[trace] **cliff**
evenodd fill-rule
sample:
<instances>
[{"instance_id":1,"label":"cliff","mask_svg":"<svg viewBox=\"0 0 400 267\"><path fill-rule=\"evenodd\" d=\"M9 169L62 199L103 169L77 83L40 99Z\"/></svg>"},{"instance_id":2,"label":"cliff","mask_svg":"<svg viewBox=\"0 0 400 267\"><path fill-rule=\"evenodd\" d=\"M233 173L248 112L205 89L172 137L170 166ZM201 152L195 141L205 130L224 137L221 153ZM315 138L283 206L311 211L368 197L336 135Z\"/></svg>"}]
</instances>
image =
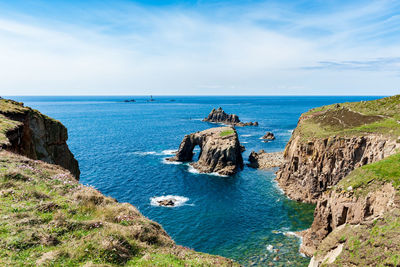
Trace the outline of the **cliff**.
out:
<instances>
[{"instance_id":1,"label":"cliff","mask_svg":"<svg viewBox=\"0 0 400 267\"><path fill-rule=\"evenodd\" d=\"M400 95L376 100L330 105L314 109L302 115L284 152L285 162L277 173L277 181L288 196L294 200L316 203L313 225L309 229L302 232L303 240L301 251L312 258L309 266L375 266L383 263L388 266L397 266L400 262L399 232L400 212L399 200L400 170L399 138L400 132Z\"/></svg>"},{"instance_id":2,"label":"cliff","mask_svg":"<svg viewBox=\"0 0 400 267\"><path fill-rule=\"evenodd\" d=\"M105 196L93 188L79 184L76 178L77 165L75 160L67 162L74 158L65 142L67 138L65 126L19 103L11 101L0 101L0 141L3 148L0 152L0 266L217 266L237 266L235 262L225 258L196 252L190 249L175 244L161 226L145 217L133 206L127 203L119 203L114 199ZM64 166L46 163L38 158L53 162L58 162ZM73 176L68 169L76 172Z\"/></svg>"},{"instance_id":3,"label":"cliff","mask_svg":"<svg viewBox=\"0 0 400 267\"><path fill-rule=\"evenodd\" d=\"M309 229L303 232L303 242L301 251L313 257L310 266L318 266L322 263L340 264L356 266L376 266L380 264L387 266L398 266L400 260L400 154L395 154L378 162L366 165L353 171L335 186L323 193L318 202L315 211L313 224Z\"/></svg>"},{"instance_id":4,"label":"cliff","mask_svg":"<svg viewBox=\"0 0 400 267\"><path fill-rule=\"evenodd\" d=\"M203 131L190 134L185 136L179 147L178 151L174 157L166 159L172 161L178 161L183 162L192 160L194 154L193 151L194 147L198 145L200 148L199 158L197 162L192 163L192 166L200 172L205 173L217 173L221 175L232 175L243 168L242 148L240 144L236 130L230 127L219 127L208 129Z\"/></svg>"},{"instance_id":5,"label":"cliff","mask_svg":"<svg viewBox=\"0 0 400 267\"><path fill-rule=\"evenodd\" d=\"M67 129L59 122L44 115L39 112L28 107L24 107L23 104L10 100L0 99L0 117L1 121L0 128L0 145L3 149L26 156L32 159L38 159L50 163L59 165L69 170L79 180L80 173L78 163L69 149L66 142L68 138Z\"/></svg>"},{"instance_id":6,"label":"cliff","mask_svg":"<svg viewBox=\"0 0 400 267\"><path fill-rule=\"evenodd\" d=\"M280 167L283 163L283 154L282 152L278 152L268 153L263 150L261 150L258 152L252 151L249 156L249 162L248 166L254 168L264 169L268 169L276 167Z\"/></svg>"},{"instance_id":7,"label":"cliff","mask_svg":"<svg viewBox=\"0 0 400 267\"><path fill-rule=\"evenodd\" d=\"M245 123L240 121L239 117L235 114L226 114L220 106L218 109L212 109L212 110L207 117L202 120L206 122L217 123L221 123L230 125L235 126L243 127L244 126L258 126L258 122L247 122Z\"/></svg>"},{"instance_id":8,"label":"cliff","mask_svg":"<svg viewBox=\"0 0 400 267\"><path fill-rule=\"evenodd\" d=\"M395 153L400 146L398 139L400 132L400 95L373 101L339 104L321 107L310 111L302 115L299 120L298 125L284 151L285 164L277 173L277 182L289 197L295 200L310 202L316 202L321 193L337 183L354 169L369 163L375 162Z\"/></svg>"}]
</instances>

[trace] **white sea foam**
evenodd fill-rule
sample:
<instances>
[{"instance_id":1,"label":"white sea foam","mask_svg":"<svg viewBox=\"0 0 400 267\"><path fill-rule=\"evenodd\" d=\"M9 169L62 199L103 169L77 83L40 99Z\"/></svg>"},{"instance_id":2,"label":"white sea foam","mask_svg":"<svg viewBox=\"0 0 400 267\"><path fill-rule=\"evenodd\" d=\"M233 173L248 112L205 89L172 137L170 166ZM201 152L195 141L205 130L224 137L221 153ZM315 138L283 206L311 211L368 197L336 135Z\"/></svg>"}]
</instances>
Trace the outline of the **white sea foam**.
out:
<instances>
[{"instance_id":1,"label":"white sea foam","mask_svg":"<svg viewBox=\"0 0 400 267\"><path fill-rule=\"evenodd\" d=\"M215 172L209 173L201 173L191 165L188 162L187 164L188 168L188 172L195 174L202 174L214 176L223 177L229 177L226 175L222 175Z\"/></svg>"},{"instance_id":2,"label":"white sea foam","mask_svg":"<svg viewBox=\"0 0 400 267\"><path fill-rule=\"evenodd\" d=\"M164 150L160 153L163 155L175 155L177 151L173 149L171 150Z\"/></svg>"},{"instance_id":3,"label":"white sea foam","mask_svg":"<svg viewBox=\"0 0 400 267\"><path fill-rule=\"evenodd\" d=\"M163 206L158 203L161 201L167 200L171 200L174 202L174 206L166 206L169 207L176 207L184 205L187 205L185 204L189 199L189 198L181 196L171 195L165 195L167 196L162 196L154 197L150 198L150 204L153 206Z\"/></svg>"},{"instance_id":4,"label":"white sea foam","mask_svg":"<svg viewBox=\"0 0 400 267\"><path fill-rule=\"evenodd\" d=\"M158 153L154 151L149 151L147 152L133 152L133 154L145 156L148 155L155 155Z\"/></svg>"},{"instance_id":5,"label":"white sea foam","mask_svg":"<svg viewBox=\"0 0 400 267\"><path fill-rule=\"evenodd\" d=\"M184 164L182 162L174 161L169 161L165 159L167 158L163 158L162 161L162 163L167 164L177 165Z\"/></svg>"},{"instance_id":6,"label":"white sea foam","mask_svg":"<svg viewBox=\"0 0 400 267\"><path fill-rule=\"evenodd\" d=\"M273 252L273 248L275 248L271 245L269 245L265 248L270 252Z\"/></svg>"},{"instance_id":7,"label":"white sea foam","mask_svg":"<svg viewBox=\"0 0 400 267\"><path fill-rule=\"evenodd\" d=\"M240 142L243 144L249 143L247 142Z\"/></svg>"},{"instance_id":8,"label":"white sea foam","mask_svg":"<svg viewBox=\"0 0 400 267\"><path fill-rule=\"evenodd\" d=\"M241 137L251 137L253 135L249 134L244 134L246 135L241 135Z\"/></svg>"}]
</instances>

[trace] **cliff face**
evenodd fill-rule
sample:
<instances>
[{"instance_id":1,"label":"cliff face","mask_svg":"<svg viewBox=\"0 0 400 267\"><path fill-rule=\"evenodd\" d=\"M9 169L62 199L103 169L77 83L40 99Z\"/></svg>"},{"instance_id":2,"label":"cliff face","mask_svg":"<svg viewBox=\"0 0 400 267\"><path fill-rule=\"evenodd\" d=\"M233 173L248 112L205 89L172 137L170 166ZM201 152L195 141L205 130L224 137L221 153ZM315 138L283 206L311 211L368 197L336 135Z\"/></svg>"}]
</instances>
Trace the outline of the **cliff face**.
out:
<instances>
[{"instance_id":1,"label":"cliff face","mask_svg":"<svg viewBox=\"0 0 400 267\"><path fill-rule=\"evenodd\" d=\"M313 225L301 233L303 240L301 251L312 258L309 266L316 267L321 265L362 266L373 266L384 263L389 266L395 266L399 263L397 256L393 257L400 249L399 241L400 231L398 224L400 220L400 156L399 152L400 120L400 95L371 101L337 104L314 109L302 115L284 152L285 162L277 173L277 182L289 197L295 200L316 203ZM379 225L384 231L374 225Z\"/></svg>"},{"instance_id":2,"label":"cliff face","mask_svg":"<svg viewBox=\"0 0 400 267\"><path fill-rule=\"evenodd\" d=\"M377 135L371 135L352 137L343 137L337 136L319 139L310 140L306 142L302 141L300 135L294 135L288 144L284 152L285 162L283 166L277 173L277 180L280 186L290 198L300 201L312 202L316 202L321 194L330 187L336 184L354 169L367 164L381 160L386 157L395 153L400 146L396 141L387 136Z\"/></svg>"},{"instance_id":3,"label":"cliff face","mask_svg":"<svg viewBox=\"0 0 400 267\"><path fill-rule=\"evenodd\" d=\"M78 163L69 149L66 142L68 138L67 129L59 122L44 115L37 111L27 107L24 107L22 103L8 100L0 100L0 114L4 115L4 120L12 121L15 123L14 127L10 128L5 131L6 140L2 144L2 148L28 157L32 159L38 159L50 163L59 165L67 169L79 180L80 172Z\"/></svg>"},{"instance_id":4,"label":"cliff face","mask_svg":"<svg viewBox=\"0 0 400 267\"><path fill-rule=\"evenodd\" d=\"M218 127L186 135L181 143L178 151L175 157L167 159L171 161L191 161L193 157L193 149L197 144L200 148L200 153L198 161L192 164L192 166L202 173L210 173L215 172L222 175L233 175L243 167L242 148L239 142L238 135L234 128L228 127Z\"/></svg>"},{"instance_id":5,"label":"cliff face","mask_svg":"<svg viewBox=\"0 0 400 267\"><path fill-rule=\"evenodd\" d=\"M351 190L338 192L333 190L325 193L319 200L316 207L312 226L307 230L302 233L303 237L303 242L300 251L309 256L313 255L322 241L326 237L337 228L346 224L353 225L364 224L369 221L372 222L373 220L383 216L388 211L396 207L396 191L392 184L388 183L383 185L377 190L369 193L365 196L355 196Z\"/></svg>"}]
</instances>

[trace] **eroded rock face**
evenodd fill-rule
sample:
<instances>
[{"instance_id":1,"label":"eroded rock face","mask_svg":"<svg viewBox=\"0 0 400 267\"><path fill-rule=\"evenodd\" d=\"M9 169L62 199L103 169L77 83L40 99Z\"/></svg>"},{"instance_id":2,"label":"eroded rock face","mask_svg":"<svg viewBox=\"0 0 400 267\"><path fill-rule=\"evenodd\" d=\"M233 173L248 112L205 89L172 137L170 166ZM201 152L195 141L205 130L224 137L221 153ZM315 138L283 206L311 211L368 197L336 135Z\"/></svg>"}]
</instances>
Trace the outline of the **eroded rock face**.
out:
<instances>
[{"instance_id":1,"label":"eroded rock face","mask_svg":"<svg viewBox=\"0 0 400 267\"><path fill-rule=\"evenodd\" d=\"M203 121L215 123L222 123L240 127L247 126L258 126L258 122L250 122L244 123L240 121L239 117L235 114L226 114L220 106L218 109L213 109L207 117L203 119Z\"/></svg>"},{"instance_id":2,"label":"eroded rock face","mask_svg":"<svg viewBox=\"0 0 400 267\"><path fill-rule=\"evenodd\" d=\"M78 163L71 152L66 142L68 138L67 130L65 126L59 122L44 115L39 112L29 108L25 108L23 112L5 112L0 109L0 113L12 120L20 122L20 126L6 133L6 135L9 140L9 145L3 148L8 150L28 157L32 159L36 159L44 161L48 163L59 165L68 170L79 180L80 172ZM15 101L15 105L19 105L21 104Z\"/></svg>"},{"instance_id":3,"label":"eroded rock face","mask_svg":"<svg viewBox=\"0 0 400 267\"><path fill-rule=\"evenodd\" d=\"M274 167L278 167L282 165L284 161L283 154L283 152L278 152L268 153L263 150L261 150L258 152L252 151L249 156L249 162L248 166L254 168L265 169L269 169Z\"/></svg>"},{"instance_id":4,"label":"eroded rock face","mask_svg":"<svg viewBox=\"0 0 400 267\"><path fill-rule=\"evenodd\" d=\"M301 251L307 255L312 256L323 239L335 229L345 224L350 224L354 225L371 221L381 216L396 205L396 189L390 184L384 184L380 190L371 192L367 195L362 197L357 197L353 195L351 191L347 192L342 192L328 191L322 195L318 201L314 214L314 220L310 228L302 232L303 240L301 247Z\"/></svg>"},{"instance_id":5,"label":"eroded rock face","mask_svg":"<svg viewBox=\"0 0 400 267\"><path fill-rule=\"evenodd\" d=\"M181 143L178 151L174 157L166 159L172 161L181 161L179 162L191 161L194 155L193 150L197 144L200 148L199 161L192 163L192 166L201 173L211 173L215 172L221 175L232 175L243 168L243 159L241 154L242 150L236 130L231 127L218 127L186 135Z\"/></svg>"},{"instance_id":6,"label":"eroded rock face","mask_svg":"<svg viewBox=\"0 0 400 267\"><path fill-rule=\"evenodd\" d=\"M378 161L390 155L394 154L399 147L395 140L390 140L386 137L377 135L364 136L358 137L334 137L312 140L306 142L302 141L299 135L293 135L286 147L284 154L285 162L278 172L276 178L280 186L290 198L295 200L315 203L320 195L328 188L338 183L344 177L356 168L366 164Z\"/></svg>"}]
</instances>

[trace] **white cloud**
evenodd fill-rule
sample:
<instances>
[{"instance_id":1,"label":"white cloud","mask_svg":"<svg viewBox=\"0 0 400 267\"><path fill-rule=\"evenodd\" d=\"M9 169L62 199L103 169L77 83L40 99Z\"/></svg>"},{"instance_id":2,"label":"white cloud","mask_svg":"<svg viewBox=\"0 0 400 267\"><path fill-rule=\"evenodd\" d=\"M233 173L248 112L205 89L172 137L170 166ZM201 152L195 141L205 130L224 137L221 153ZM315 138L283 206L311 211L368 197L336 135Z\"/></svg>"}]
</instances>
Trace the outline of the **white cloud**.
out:
<instances>
[{"instance_id":1,"label":"white cloud","mask_svg":"<svg viewBox=\"0 0 400 267\"><path fill-rule=\"evenodd\" d=\"M369 36L383 23L378 21L370 24L370 30L360 26L358 21L374 14L373 8L383 13L388 6L377 2L354 12L341 12L308 18L294 12L283 11L276 7L272 9L262 5L235 11L234 18L228 19L230 10L220 9L218 16L180 8L149 10L135 6L103 10L93 10L85 16L92 16L97 23L83 23L67 21L52 21L36 17L17 20L4 17L0 19L0 95L27 94L210 94L388 94L395 93L393 88L400 78L393 68L376 71L371 75L360 69L347 67L344 73L331 68L323 68L319 62L339 62L358 61L363 64L377 58L400 56L396 44L377 46L375 41L366 42L361 46L353 36ZM259 24L260 18L272 18L286 23L279 31L273 27ZM299 33L312 26L326 29L333 34L314 36ZM303 69L311 66L318 66L321 68ZM291 13L293 17L284 17ZM390 24L397 19L392 18Z\"/></svg>"}]
</instances>

